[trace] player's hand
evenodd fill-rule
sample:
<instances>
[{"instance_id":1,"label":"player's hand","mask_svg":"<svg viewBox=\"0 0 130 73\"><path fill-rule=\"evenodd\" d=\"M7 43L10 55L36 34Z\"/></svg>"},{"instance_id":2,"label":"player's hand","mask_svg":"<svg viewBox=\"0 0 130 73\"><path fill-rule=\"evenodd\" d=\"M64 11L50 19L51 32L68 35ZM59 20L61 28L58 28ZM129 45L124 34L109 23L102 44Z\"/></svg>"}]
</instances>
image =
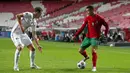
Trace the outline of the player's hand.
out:
<instances>
[{"instance_id":1,"label":"player's hand","mask_svg":"<svg viewBox=\"0 0 130 73\"><path fill-rule=\"evenodd\" d=\"M42 54L42 47L40 46L39 45L38 49Z\"/></svg>"}]
</instances>

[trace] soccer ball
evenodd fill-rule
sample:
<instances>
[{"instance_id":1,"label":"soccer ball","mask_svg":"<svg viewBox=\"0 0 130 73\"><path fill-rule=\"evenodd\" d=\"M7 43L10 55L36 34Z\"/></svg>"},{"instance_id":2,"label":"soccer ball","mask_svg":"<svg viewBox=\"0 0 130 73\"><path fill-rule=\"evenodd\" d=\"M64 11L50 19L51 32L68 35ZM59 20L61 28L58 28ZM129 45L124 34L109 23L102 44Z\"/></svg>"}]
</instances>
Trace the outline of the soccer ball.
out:
<instances>
[{"instance_id":1,"label":"soccer ball","mask_svg":"<svg viewBox=\"0 0 130 73\"><path fill-rule=\"evenodd\" d=\"M86 67L86 63L83 61L81 61L77 63L77 67L80 69L84 69Z\"/></svg>"},{"instance_id":2,"label":"soccer ball","mask_svg":"<svg viewBox=\"0 0 130 73\"><path fill-rule=\"evenodd\" d=\"M111 44L110 43L110 47L113 47L115 45Z\"/></svg>"}]
</instances>

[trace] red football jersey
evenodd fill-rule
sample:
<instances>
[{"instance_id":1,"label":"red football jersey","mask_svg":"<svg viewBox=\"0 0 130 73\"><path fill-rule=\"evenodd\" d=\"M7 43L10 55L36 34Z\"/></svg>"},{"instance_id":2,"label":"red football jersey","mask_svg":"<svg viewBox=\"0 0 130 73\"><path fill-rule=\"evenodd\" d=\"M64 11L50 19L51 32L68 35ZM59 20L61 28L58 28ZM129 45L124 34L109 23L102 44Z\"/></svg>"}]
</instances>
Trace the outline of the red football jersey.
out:
<instances>
[{"instance_id":1,"label":"red football jersey","mask_svg":"<svg viewBox=\"0 0 130 73\"><path fill-rule=\"evenodd\" d=\"M84 21L84 22L79 30L76 32L75 37L79 35L84 29L84 28L88 28L87 29L86 37L91 38L99 38L100 37L101 27L103 24L105 26L106 30L105 31L105 35L107 35L109 27L108 26L108 25L103 18L102 19L99 15L95 14L94 16L87 16Z\"/></svg>"}]
</instances>

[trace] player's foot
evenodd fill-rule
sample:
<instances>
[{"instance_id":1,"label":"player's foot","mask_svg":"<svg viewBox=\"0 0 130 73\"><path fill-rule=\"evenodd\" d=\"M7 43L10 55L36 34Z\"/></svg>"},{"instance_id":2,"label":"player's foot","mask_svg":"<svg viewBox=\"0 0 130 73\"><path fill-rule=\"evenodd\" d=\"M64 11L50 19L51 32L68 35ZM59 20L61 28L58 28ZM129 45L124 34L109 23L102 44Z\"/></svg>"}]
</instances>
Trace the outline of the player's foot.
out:
<instances>
[{"instance_id":1,"label":"player's foot","mask_svg":"<svg viewBox=\"0 0 130 73\"><path fill-rule=\"evenodd\" d=\"M82 63L86 61L82 60L79 62Z\"/></svg>"},{"instance_id":2,"label":"player's foot","mask_svg":"<svg viewBox=\"0 0 130 73\"><path fill-rule=\"evenodd\" d=\"M31 69L42 69L40 67L35 64L31 66Z\"/></svg>"},{"instance_id":3,"label":"player's foot","mask_svg":"<svg viewBox=\"0 0 130 73\"><path fill-rule=\"evenodd\" d=\"M92 70L94 72L96 72L96 67L93 67Z\"/></svg>"},{"instance_id":4,"label":"player's foot","mask_svg":"<svg viewBox=\"0 0 130 73\"><path fill-rule=\"evenodd\" d=\"M89 56L83 59L84 62L89 59Z\"/></svg>"},{"instance_id":5,"label":"player's foot","mask_svg":"<svg viewBox=\"0 0 130 73\"><path fill-rule=\"evenodd\" d=\"M19 71L19 68L18 67L14 67L14 71Z\"/></svg>"}]
</instances>

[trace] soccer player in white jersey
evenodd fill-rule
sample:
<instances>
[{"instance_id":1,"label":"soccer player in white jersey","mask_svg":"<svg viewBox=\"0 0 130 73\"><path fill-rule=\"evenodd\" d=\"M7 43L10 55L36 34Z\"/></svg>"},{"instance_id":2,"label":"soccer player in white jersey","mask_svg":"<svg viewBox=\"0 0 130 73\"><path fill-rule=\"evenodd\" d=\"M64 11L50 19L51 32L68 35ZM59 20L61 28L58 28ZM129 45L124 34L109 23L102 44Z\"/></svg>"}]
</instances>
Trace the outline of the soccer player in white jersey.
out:
<instances>
[{"instance_id":1,"label":"soccer player in white jersey","mask_svg":"<svg viewBox=\"0 0 130 73\"><path fill-rule=\"evenodd\" d=\"M30 12L26 12L19 14L16 15L17 19L17 21L13 28L11 32L11 38L13 42L16 47L16 49L14 59L14 69L15 71L19 71L18 62L20 55L21 50L25 47L23 46L27 46L27 47L30 51L30 67L33 69L39 69L41 68L37 66L34 61L35 57L35 48L31 40L25 32L28 27L31 27L32 29L32 34L37 46L39 51L42 52L42 48L40 46L38 42L37 37L35 33L36 20L35 19L40 17L42 13L42 9L39 7L37 7L33 10L36 10L32 13Z\"/></svg>"}]
</instances>

